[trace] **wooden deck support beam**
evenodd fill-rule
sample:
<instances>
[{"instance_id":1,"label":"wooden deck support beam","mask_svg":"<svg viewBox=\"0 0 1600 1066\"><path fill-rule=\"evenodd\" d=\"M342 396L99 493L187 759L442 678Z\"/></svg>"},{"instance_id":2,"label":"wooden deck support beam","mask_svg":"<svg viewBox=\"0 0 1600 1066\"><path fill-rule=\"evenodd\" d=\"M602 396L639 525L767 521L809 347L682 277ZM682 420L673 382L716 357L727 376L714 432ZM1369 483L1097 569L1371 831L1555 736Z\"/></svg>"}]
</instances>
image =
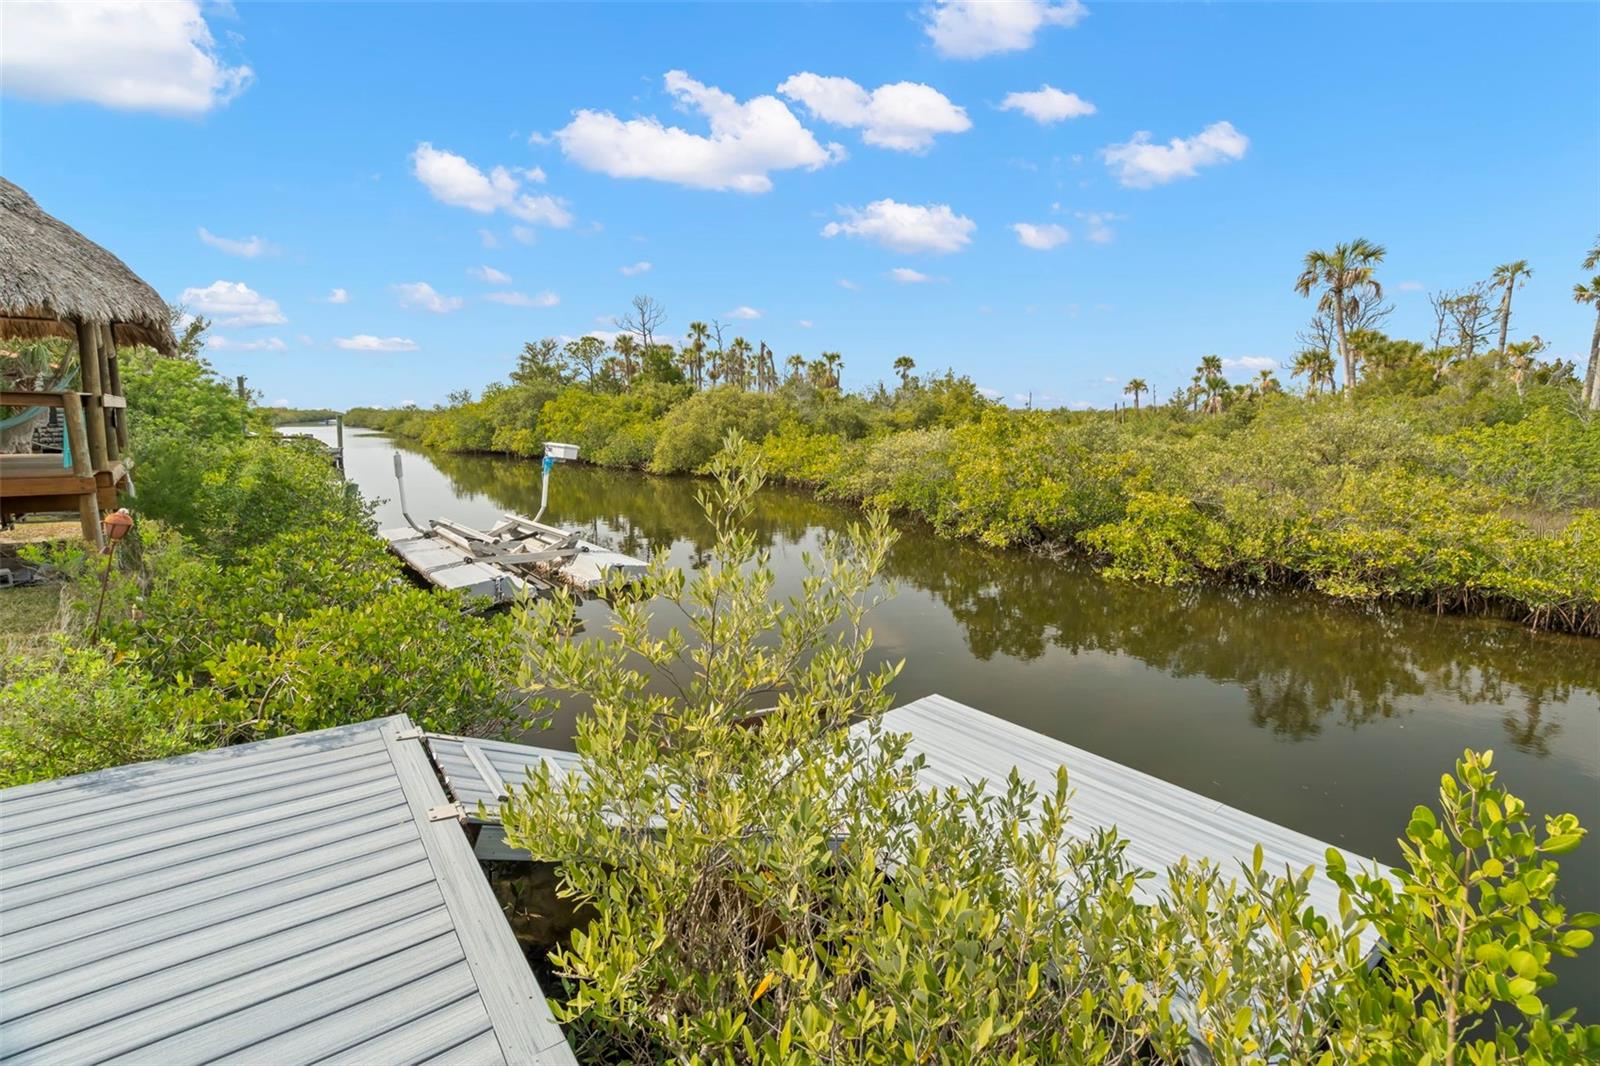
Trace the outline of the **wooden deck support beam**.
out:
<instances>
[{"instance_id":1,"label":"wooden deck support beam","mask_svg":"<svg viewBox=\"0 0 1600 1066\"><path fill-rule=\"evenodd\" d=\"M61 395L66 435L72 454L74 476L93 479L94 472L89 456L88 434L82 399L77 392L63 392ZM83 538L98 548L103 548L103 533L101 525L97 490L79 495L78 502Z\"/></svg>"},{"instance_id":2,"label":"wooden deck support beam","mask_svg":"<svg viewBox=\"0 0 1600 1066\"><path fill-rule=\"evenodd\" d=\"M88 457L95 473L110 469L106 436L106 419L100 398L104 391L101 379L98 334L97 327L79 320L76 324L83 389L88 395L85 412L89 446Z\"/></svg>"},{"instance_id":3,"label":"wooden deck support beam","mask_svg":"<svg viewBox=\"0 0 1600 1066\"><path fill-rule=\"evenodd\" d=\"M104 402L106 395L116 395L112 383L112 363L115 351L111 327L107 324L98 327L97 346L97 356L99 368L100 394L98 398L106 428L106 452L109 463L115 463L121 459L120 436L117 429L116 411Z\"/></svg>"}]
</instances>

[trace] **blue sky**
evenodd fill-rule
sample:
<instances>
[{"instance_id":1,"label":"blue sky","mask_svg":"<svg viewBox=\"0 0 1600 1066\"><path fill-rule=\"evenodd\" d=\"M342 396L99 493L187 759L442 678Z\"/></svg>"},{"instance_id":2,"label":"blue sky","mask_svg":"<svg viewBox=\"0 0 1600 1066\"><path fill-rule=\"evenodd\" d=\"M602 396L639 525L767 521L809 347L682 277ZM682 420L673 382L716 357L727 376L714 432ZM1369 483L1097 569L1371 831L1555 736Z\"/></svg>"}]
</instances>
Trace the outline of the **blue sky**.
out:
<instances>
[{"instance_id":1,"label":"blue sky","mask_svg":"<svg viewBox=\"0 0 1600 1066\"><path fill-rule=\"evenodd\" d=\"M1513 335L1541 334L1556 355L1585 358L1594 314L1569 299L1579 261L1600 226L1600 4L1105 4L1048 4L366 5L6 5L0 43L0 168L49 210L116 252L162 292L217 319L209 357L222 372L246 374L266 401L305 405L428 403L504 376L523 340L601 330L641 291L665 304L674 336L697 317L789 353L843 352L848 388L887 378L896 355L970 375L985 389L1050 405L1110 405L1133 374L1168 394L1207 352L1224 356L1237 379L1289 358L1311 306L1291 290L1304 251L1362 235L1389 247L1381 276L1398 306L1390 333L1421 337L1427 328L1426 290L1466 285L1507 259L1529 258L1536 272L1516 297Z\"/></svg>"}]
</instances>

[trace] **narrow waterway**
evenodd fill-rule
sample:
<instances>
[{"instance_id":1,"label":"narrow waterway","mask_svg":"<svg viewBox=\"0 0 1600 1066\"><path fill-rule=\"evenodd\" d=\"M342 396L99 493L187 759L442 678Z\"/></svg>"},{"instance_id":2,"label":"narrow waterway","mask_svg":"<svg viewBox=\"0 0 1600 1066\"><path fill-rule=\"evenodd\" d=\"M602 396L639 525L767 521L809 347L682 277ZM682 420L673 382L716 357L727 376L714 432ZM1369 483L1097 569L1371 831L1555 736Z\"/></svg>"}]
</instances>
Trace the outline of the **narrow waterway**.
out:
<instances>
[{"instance_id":1,"label":"narrow waterway","mask_svg":"<svg viewBox=\"0 0 1600 1066\"><path fill-rule=\"evenodd\" d=\"M1302 595L1218 589L1170 590L1103 580L1086 567L940 539L916 524L904 523L887 570L898 594L872 614L878 661L906 660L894 690L901 702L937 692L1364 855L1398 862L1397 837L1413 805L1435 801L1439 776L1465 748L1494 748L1503 783L1540 813L1573 811L1594 835L1563 862L1564 896L1575 909L1600 910L1600 641L1532 633L1512 624L1399 610L1361 610ZM662 548L680 565L692 566L709 548L709 532L695 499L698 482L567 464L556 471L546 520L586 530L591 538L641 556ZM410 513L420 521L444 515L486 527L505 509L537 509L539 463L486 457L425 454L402 447ZM796 491L770 488L760 496L753 523L771 552L781 594L795 590L804 573L801 556L858 515ZM396 445L383 435L346 431L346 472L368 497L380 498L380 526L402 525L391 461ZM1600 963L1593 951L1580 967L1566 966L1550 1000L1600 1021ZM332 442L332 427L291 428ZM584 609L596 629L606 608L595 602ZM570 719L538 741L560 744Z\"/></svg>"}]
</instances>

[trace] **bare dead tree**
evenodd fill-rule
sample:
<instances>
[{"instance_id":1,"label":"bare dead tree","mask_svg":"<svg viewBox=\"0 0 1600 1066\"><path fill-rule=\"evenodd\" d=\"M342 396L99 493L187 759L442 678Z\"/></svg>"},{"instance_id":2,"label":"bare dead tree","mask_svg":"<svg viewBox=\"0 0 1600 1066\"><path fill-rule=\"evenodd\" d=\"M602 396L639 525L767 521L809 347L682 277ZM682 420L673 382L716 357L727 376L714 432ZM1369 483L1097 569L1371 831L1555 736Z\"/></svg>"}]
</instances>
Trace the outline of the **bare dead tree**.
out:
<instances>
[{"instance_id":1,"label":"bare dead tree","mask_svg":"<svg viewBox=\"0 0 1600 1066\"><path fill-rule=\"evenodd\" d=\"M634 297L629 311L613 321L618 329L636 336L645 350L649 350L654 344L654 334L666 319L666 309L662 304L647 295L641 294Z\"/></svg>"},{"instance_id":2,"label":"bare dead tree","mask_svg":"<svg viewBox=\"0 0 1600 1066\"><path fill-rule=\"evenodd\" d=\"M1442 294L1454 336L1454 350L1461 360L1471 359L1480 346L1488 342L1494 318L1494 308L1488 283L1478 282L1464 288Z\"/></svg>"},{"instance_id":3,"label":"bare dead tree","mask_svg":"<svg viewBox=\"0 0 1600 1066\"><path fill-rule=\"evenodd\" d=\"M1336 329L1331 311L1324 310L1317 313L1311 318L1306 327L1297 334L1297 339L1302 349L1328 353L1334 353L1337 349Z\"/></svg>"}]
</instances>

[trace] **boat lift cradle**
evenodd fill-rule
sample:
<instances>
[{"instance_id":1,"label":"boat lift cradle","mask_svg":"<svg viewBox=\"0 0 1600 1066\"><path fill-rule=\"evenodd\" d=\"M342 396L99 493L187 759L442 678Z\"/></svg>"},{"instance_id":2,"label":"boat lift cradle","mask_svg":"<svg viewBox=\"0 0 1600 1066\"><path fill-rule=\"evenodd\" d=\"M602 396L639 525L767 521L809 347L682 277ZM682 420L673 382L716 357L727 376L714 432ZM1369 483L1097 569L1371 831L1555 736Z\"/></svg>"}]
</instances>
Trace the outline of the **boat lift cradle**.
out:
<instances>
[{"instance_id":1,"label":"boat lift cradle","mask_svg":"<svg viewBox=\"0 0 1600 1066\"><path fill-rule=\"evenodd\" d=\"M499 604L511 602L524 593L549 591L552 579L590 593L603 587L615 572L629 579L644 574L645 562L583 539L579 534L539 522L547 505L550 472L556 462L577 458L578 446L552 442L545 444L540 508L534 519L508 512L491 530L483 531L450 519L433 519L426 528L412 519L406 506L402 462L397 452L394 459L402 514L410 527L380 531L392 550L414 571L436 587L461 589Z\"/></svg>"}]
</instances>

